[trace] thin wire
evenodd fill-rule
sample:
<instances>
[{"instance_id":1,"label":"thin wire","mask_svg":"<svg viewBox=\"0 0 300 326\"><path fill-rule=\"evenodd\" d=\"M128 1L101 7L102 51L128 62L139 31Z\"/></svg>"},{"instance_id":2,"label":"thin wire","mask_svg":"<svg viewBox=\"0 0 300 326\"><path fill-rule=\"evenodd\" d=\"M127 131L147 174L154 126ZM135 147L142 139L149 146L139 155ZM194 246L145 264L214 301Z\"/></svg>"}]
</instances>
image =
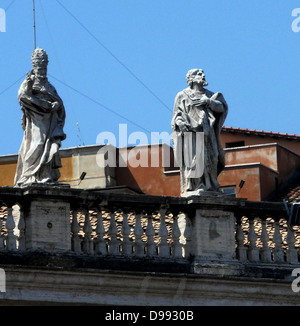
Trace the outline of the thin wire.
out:
<instances>
[{"instance_id":1,"label":"thin wire","mask_svg":"<svg viewBox=\"0 0 300 326\"><path fill-rule=\"evenodd\" d=\"M16 84L22 79L27 75L25 75L23 74L19 79L14 82L9 86L2 91L0 92L0 96L2 95ZM5 12L7 12L15 2L15 0L12 0L8 6L6 7Z\"/></svg>"},{"instance_id":2,"label":"thin wire","mask_svg":"<svg viewBox=\"0 0 300 326\"><path fill-rule=\"evenodd\" d=\"M23 74L21 77L12 84L6 88L2 91L0 92L0 96L2 95L16 84L22 79L27 75L25 75Z\"/></svg>"},{"instance_id":3,"label":"thin wire","mask_svg":"<svg viewBox=\"0 0 300 326\"><path fill-rule=\"evenodd\" d=\"M11 2L5 10L7 12L12 5L14 4L15 0L12 0Z\"/></svg>"},{"instance_id":4,"label":"thin wire","mask_svg":"<svg viewBox=\"0 0 300 326\"><path fill-rule=\"evenodd\" d=\"M172 111L155 93L131 70L113 53L89 30L86 26L82 23L63 5L61 3L59 0L55 0L67 13L71 15L73 19L75 19L80 26L93 38L96 42L110 54L124 69L132 76L149 92L169 111L172 112Z\"/></svg>"},{"instance_id":5,"label":"thin wire","mask_svg":"<svg viewBox=\"0 0 300 326\"><path fill-rule=\"evenodd\" d=\"M148 133L151 134L151 132L143 127L139 125L131 120L120 114L106 106L94 99L78 90L62 81L55 77L49 74L48 74L49 76L75 92L79 94L97 105L114 114L118 116L132 124L142 129Z\"/></svg>"},{"instance_id":6,"label":"thin wire","mask_svg":"<svg viewBox=\"0 0 300 326\"><path fill-rule=\"evenodd\" d=\"M54 52L58 66L59 69L63 79L63 82L66 83L62 67L59 60L59 56L57 54L55 43L53 38L52 35L50 27L42 4L42 0L39 0L39 2L44 20L46 25L51 42L54 49ZM80 122L76 121L76 125L78 133L77 136L82 146L83 145L84 147L85 144L83 140L80 128L79 123ZM77 120L77 118L75 110L74 110L70 94L67 92L68 93L68 97L71 105L70 106L76 120Z\"/></svg>"}]
</instances>

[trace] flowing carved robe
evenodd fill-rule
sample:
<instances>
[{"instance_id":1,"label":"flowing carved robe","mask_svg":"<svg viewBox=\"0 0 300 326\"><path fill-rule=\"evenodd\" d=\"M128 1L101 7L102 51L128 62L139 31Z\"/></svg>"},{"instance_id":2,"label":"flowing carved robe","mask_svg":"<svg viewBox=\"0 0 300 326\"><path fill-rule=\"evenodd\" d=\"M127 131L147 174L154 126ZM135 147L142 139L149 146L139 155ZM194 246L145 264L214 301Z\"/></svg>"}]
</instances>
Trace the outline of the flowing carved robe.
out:
<instances>
[{"instance_id":1,"label":"flowing carved robe","mask_svg":"<svg viewBox=\"0 0 300 326\"><path fill-rule=\"evenodd\" d=\"M22 122L22 126L24 130L24 137L20 149L18 159L17 169L15 177L15 186L34 183L56 182L60 176L59 168L61 167L61 160L58 152L61 145L61 141L66 138L63 129L65 121L65 111L63 103L61 99L58 95L54 87L47 81L37 91L33 92L32 87L33 82L28 76L20 88L18 94L18 99L23 113ZM52 104L57 101L60 107L56 110L52 110Z\"/></svg>"},{"instance_id":2,"label":"flowing carved robe","mask_svg":"<svg viewBox=\"0 0 300 326\"><path fill-rule=\"evenodd\" d=\"M181 173L181 195L198 194L202 191L219 191L219 184L217 181L217 177L224 168L225 164L225 154L221 145L219 137L224 122L228 112L228 107L222 93L213 93L205 89L202 94L197 94L192 89L188 88L176 94L172 123L172 138L173 142L175 159L180 167ZM205 95L212 100L210 106L200 106L197 102ZM183 135L180 131L179 125L185 125L189 131ZM203 164L198 163L201 159Z\"/></svg>"}]
</instances>

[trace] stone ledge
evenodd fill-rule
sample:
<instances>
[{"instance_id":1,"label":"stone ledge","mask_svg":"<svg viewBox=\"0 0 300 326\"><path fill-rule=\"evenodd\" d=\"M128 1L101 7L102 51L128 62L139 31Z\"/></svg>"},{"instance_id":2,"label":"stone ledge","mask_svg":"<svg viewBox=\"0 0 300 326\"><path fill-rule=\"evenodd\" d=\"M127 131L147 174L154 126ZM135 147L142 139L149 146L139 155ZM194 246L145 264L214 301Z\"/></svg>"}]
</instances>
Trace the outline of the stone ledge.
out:
<instances>
[{"instance_id":1,"label":"stone ledge","mask_svg":"<svg viewBox=\"0 0 300 326\"><path fill-rule=\"evenodd\" d=\"M67 270L84 269L107 270L134 271L140 272L169 273L190 273L190 263L183 259L171 260L159 258L142 257L140 258L132 256L131 257L117 256L91 256L82 254L80 255L71 252L57 251L58 252L33 250L20 253L0 251L0 266L20 266L24 268L35 268Z\"/></svg>"},{"instance_id":2,"label":"stone ledge","mask_svg":"<svg viewBox=\"0 0 300 326\"><path fill-rule=\"evenodd\" d=\"M245 278L232 277L220 278L204 275L196 275L177 273L150 273L86 269L67 270L59 269L23 268L19 266L5 266L7 281L7 292L0 295L0 305L15 304L23 304L27 302L37 302L41 304L81 304L92 305L163 306L185 306L216 305L220 306L263 305L299 305L299 295L291 290L291 281Z\"/></svg>"},{"instance_id":3,"label":"stone ledge","mask_svg":"<svg viewBox=\"0 0 300 326\"><path fill-rule=\"evenodd\" d=\"M178 274L191 275L197 277L208 277L214 279L225 279L248 280L262 281L266 280L278 282L279 281L290 282L293 278L291 274L293 269L300 268L300 265L278 264L250 263L242 263L237 260L209 260L207 259L190 261L182 259L173 260L158 258L143 257L105 256L91 256L82 254L78 255L74 253L59 251L55 252L39 251L36 250L19 253L6 251L0 251L0 267L3 268L7 267L12 268L35 269L69 271L77 271L94 270L95 272L104 270L108 271L125 273L129 272L162 274L166 274L170 276Z\"/></svg>"},{"instance_id":4,"label":"stone ledge","mask_svg":"<svg viewBox=\"0 0 300 326\"><path fill-rule=\"evenodd\" d=\"M195 274L227 279L245 279L258 281L260 280L262 281L267 279L272 280L276 282L280 281L291 282L294 278L292 274L293 269L300 267L300 265L278 264L250 263L242 263L237 260L225 261L227 260L219 261L212 261L205 260L201 261L196 261L191 264L191 271Z\"/></svg>"}]
</instances>

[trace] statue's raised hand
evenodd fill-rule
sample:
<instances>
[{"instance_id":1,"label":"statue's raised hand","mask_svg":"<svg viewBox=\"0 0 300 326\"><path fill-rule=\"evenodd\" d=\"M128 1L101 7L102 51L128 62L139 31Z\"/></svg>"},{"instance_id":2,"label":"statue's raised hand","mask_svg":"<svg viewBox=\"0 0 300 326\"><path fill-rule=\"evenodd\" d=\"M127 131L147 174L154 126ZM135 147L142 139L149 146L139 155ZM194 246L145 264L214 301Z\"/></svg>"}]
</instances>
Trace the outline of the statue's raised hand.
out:
<instances>
[{"instance_id":1,"label":"statue's raised hand","mask_svg":"<svg viewBox=\"0 0 300 326\"><path fill-rule=\"evenodd\" d=\"M59 102L55 101L57 102L53 102L52 105L52 111L57 111L60 107L60 106Z\"/></svg>"}]
</instances>

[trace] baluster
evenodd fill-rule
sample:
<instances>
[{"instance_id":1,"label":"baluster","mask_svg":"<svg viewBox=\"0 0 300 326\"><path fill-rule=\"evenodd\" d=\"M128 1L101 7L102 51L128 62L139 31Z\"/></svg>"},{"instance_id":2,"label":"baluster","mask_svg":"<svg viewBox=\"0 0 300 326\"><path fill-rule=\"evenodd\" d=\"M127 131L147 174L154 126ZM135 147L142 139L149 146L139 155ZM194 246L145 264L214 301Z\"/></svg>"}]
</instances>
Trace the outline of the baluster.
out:
<instances>
[{"instance_id":1,"label":"baluster","mask_svg":"<svg viewBox=\"0 0 300 326\"><path fill-rule=\"evenodd\" d=\"M143 229L141 223L141 215L139 212L136 216L136 221L134 229L135 241L135 255L138 257L143 257L145 254L145 246L143 240L142 242Z\"/></svg>"},{"instance_id":2,"label":"baluster","mask_svg":"<svg viewBox=\"0 0 300 326\"><path fill-rule=\"evenodd\" d=\"M266 220L262 220L262 227L261 240L263 245L261 249L260 250L261 260L264 262L272 262L271 251L271 250L269 247L269 236L267 232L267 222Z\"/></svg>"},{"instance_id":3,"label":"baluster","mask_svg":"<svg viewBox=\"0 0 300 326\"><path fill-rule=\"evenodd\" d=\"M245 237L242 228L241 224L241 220L240 219L237 223L236 239L237 245L237 257L240 261L244 262L247 261L247 249L244 244Z\"/></svg>"},{"instance_id":4,"label":"baluster","mask_svg":"<svg viewBox=\"0 0 300 326\"><path fill-rule=\"evenodd\" d=\"M182 214L180 218L184 218L185 224L183 235L184 237L184 245L183 247L184 251L183 255L186 259L193 255L192 244L192 223L190 219L186 214Z\"/></svg>"},{"instance_id":5,"label":"baluster","mask_svg":"<svg viewBox=\"0 0 300 326\"><path fill-rule=\"evenodd\" d=\"M119 253L119 244L117 238L117 228L116 224L115 217L114 213L110 213L110 223L108 231L108 235L110 236L110 239L108 247L108 253L111 255L118 255Z\"/></svg>"},{"instance_id":6,"label":"baluster","mask_svg":"<svg viewBox=\"0 0 300 326\"><path fill-rule=\"evenodd\" d=\"M160 226L158 234L160 238L160 241L158 247L158 252L160 257L166 258L170 256L169 246L167 241L168 233L165 222L165 217L166 209L161 208L160 211Z\"/></svg>"},{"instance_id":7,"label":"baluster","mask_svg":"<svg viewBox=\"0 0 300 326\"><path fill-rule=\"evenodd\" d=\"M75 210L73 210L72 215L72 222L71 226L72 238L72 249L75 253L80 254L81 252L81 241L79 235L80 228L77 217L77 211Z\"/></svg>"},{"instance_id":8,"label":"baluster","mask_svg":"<svg viewBox=\"0 0 300 326\"><path fill-rule=\"evenodd\" d=\"M129 240L130 228L128 222L128 215L129 214L125 213L123 215L122 227L121 231L123 236L122 247L122 251L123 255L128 256L130 256L132 253L132 245L130 239Z\"/></svg>"},{"instance_id":9,"label":"baluster","mask_svg":"<svg viewBox=\"0 0 300 326\"><path fill-rule=\"evenodd\" d=\"M91 238L92 228L90 219L90 215L89 211L85 211L85 218L83 230L85 235L84 236L84 243L83 241L84 247L84 252L92 255L94 251L93 248L93 242Z\"/></svg>"},{"instance_id":10,"label":"baluster","mask_svg":"<svg viewBox=\"0 0 300 326\"><path fill-rule=\"evenodd\" d=\"M7 214L6 227L7 231L6 242L6 249L9 250L16 250L16 238L17 238L14 233L15 223L13 217L12 211L12 207L11 206L7 208Z\"/></svg>"},{"instance_id":11,"label":"baluster","mask_svg":"<svg viewBox=\"0 0 300 326\"><path fill-rule=\"evenodd\" d=\"M287 236L286 240L288 245L287 254L287 262L291 264L298 264L298 251L295 247L295 243L296 241L293 228L291 228L293 227L288 225Z\"/></svg>"},{"instance_id":12,"label":"baluster","mask_svg":"<svg viewBox=\"0 0 300 326\"><path fill-rule=\"evenodd\" d=\"M0 250L3 249L4 249L4 237L2 233L2 229L3 225L2 219L0 219Z\"/></svg>"},{"instance_id":13,"label":"baluster","mask_svg":"<svg viewBox=\"0 0 300 326\"><path fill-rule=\"evenodd\" d=\"M259 261L259 249L258 249L256 244L257 236L254 229L254 219L252 220L253 219L249 220L249 229L248 238L249 242L248 255L248 259L251 261Z\"/></svg>"},{"instance_id":14,"label":"baluster","mask_svg":"<svg viewBox=\"0 0 300 326\"><path fill-rule=\"evenodd\" d=\"M97 221L96 232L97 238L93 241L95 241L95 250L96 254L104 255L108 254L107 253L106 243L104 239L105 230L103 224L102 210L100 207L100 211L97 212Z\"/></svg>"},{"instance_id":15,"label":"baluster","mask_svg":"<svg viewBox=\"0 0 300 326\"><path fill-rule=\"evenodd\" d=\"M148 256L152 257L157 255L156 250L156 245L154 240L155 232L153 225L152 217L150 214L148 217L148 222L146 230L147 241L146 246L147 251L146 249L147 256Z\"/></svg>"},{"instance_id":16,"label":"baluster","mask_svg":"<svg viewBox=\"0 0 300 326\"><path fill-rule=\"evenodd\" d=\"M172 236L173 241L172 246L172 256L175 258L182 258L182 246L180 242L179 241L181 234L178 224L178 215L175 214L173 217L173 221Z\"/></svg>"},{"instance_id":17,"label":"baluster","mask_svg":"<svg viewBox=\"0 0 300 326\"><path fill-rule=\"evenodd\" d=\"M22 210L20 208L20 216L18 224L19 233L18 240L18 250L25 250L26 248L25 230L25 225L24 214Z\"/></svg>"},{"instance_id":18,"label":"baluster","mask_svg":"<svg viewBox=\"0 0 300 326\"><path fill-rule=\"evenodd\" d=\"M280 232L279 221L274 223L275 228L273 237L273 241L275 244L275 246L273 252L274 262L284 262L284 252L282 248L282 236Z\"/></svg>"}]
</instances>

